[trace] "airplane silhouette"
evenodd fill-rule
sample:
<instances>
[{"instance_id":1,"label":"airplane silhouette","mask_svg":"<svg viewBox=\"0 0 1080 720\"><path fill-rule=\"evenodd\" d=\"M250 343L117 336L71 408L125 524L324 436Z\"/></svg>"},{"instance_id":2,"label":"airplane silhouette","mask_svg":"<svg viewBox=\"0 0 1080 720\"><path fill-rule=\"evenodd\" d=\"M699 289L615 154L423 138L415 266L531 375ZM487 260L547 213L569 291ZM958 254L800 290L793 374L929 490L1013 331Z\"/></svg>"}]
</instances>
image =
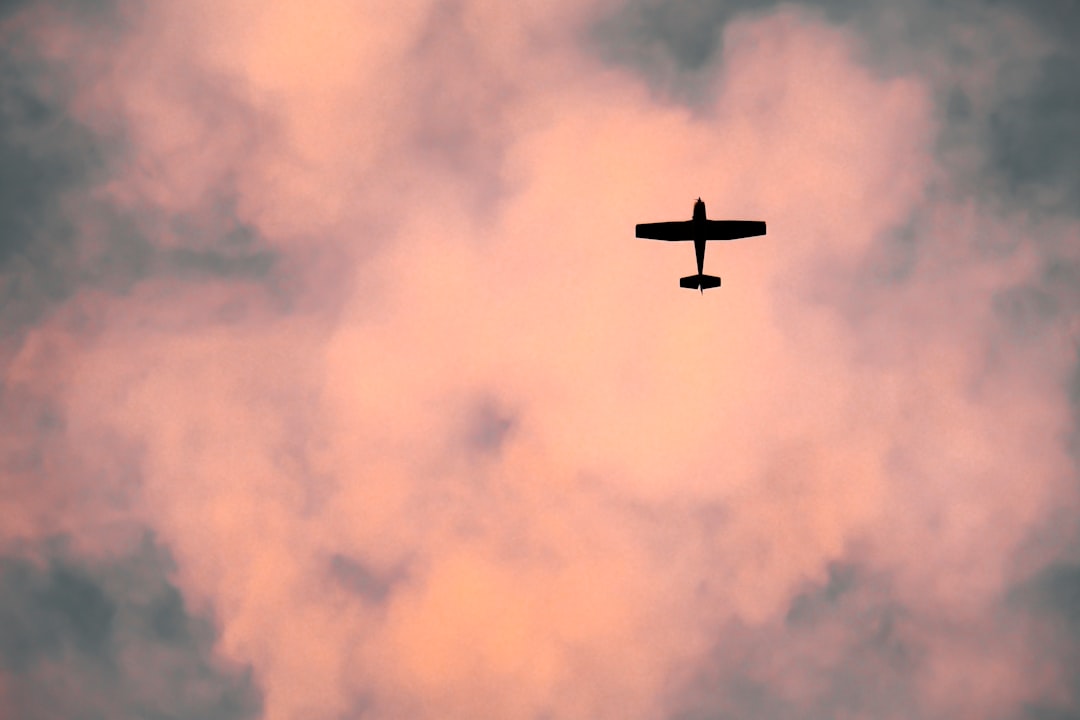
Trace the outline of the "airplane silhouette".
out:
<instances>
[{"instance_id":1,"label":"airplane silhouette","mask_svg":"<svg viewBox=\"0 0 1080 720\"><path fill-rule=\"evenodd\" d=\"M761 221L719 220L707 220L705 204L699 196L694 206L693 219L688 221L680 221L636 224L636 237L669 241L694 240L698 274L680 278L680 287L703 290L707 288L720 287L721 278L703 274L703 263L707 240L729 240L766 234L766 223Z\"/></svg>"}]
</instances>

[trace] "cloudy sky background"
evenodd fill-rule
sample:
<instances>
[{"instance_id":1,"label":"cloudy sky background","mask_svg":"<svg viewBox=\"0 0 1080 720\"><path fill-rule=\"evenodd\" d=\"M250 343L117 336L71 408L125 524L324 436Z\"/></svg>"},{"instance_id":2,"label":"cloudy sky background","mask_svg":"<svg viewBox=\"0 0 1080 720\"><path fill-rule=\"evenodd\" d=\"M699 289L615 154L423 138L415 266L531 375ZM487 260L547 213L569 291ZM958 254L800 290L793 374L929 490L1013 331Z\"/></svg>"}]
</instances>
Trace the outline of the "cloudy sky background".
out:
<instances>
[{"instance_id":1,"label":"cloudy sky background","mask_svg":"<svg viewBox=\"0 0 1080 720\"><path fill-rule=\"evenodd\" d=\"M506 3L474 0L140 3L6 0L0 4L0 709L2 717L655 720L956 717L1055 720L1080 717L1080 547L1078 539L1080 208L1080 13L1073 2L756 2L613 0ZM634 223L688 217L699 194L713 217L767 220L768 236L710 247L706 265L725 285L701 297L676 285L694 266L689 246L635 240Z\"/></svg>"}]
</instances>

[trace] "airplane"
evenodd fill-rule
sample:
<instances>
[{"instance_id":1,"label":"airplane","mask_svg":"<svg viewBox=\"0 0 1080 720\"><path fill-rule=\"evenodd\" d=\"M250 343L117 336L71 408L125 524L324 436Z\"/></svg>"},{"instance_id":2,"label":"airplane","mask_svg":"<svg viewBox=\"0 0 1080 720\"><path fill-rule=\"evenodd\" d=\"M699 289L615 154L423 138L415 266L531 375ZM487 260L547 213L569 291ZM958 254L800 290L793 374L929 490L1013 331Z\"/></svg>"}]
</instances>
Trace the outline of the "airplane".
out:
<instances>
[{"instance_id":1,"label":"airplane","mask_svg":"<svg viewBox=\"0 0 1080 720\"><path fill-rule=\"evenodd\" d=\"M695 203L692 220L682 221L636 224L636 237L669 241L694 240L698 274L680 278L680 286L684 288L697 289L702 293L704 289L721 286L721 278L703 274L703 263L707 240L729 240L766 234L766 223L761 221L721 220L707 220L705 203L699 197Z\"/></svg>"}]
</instances>

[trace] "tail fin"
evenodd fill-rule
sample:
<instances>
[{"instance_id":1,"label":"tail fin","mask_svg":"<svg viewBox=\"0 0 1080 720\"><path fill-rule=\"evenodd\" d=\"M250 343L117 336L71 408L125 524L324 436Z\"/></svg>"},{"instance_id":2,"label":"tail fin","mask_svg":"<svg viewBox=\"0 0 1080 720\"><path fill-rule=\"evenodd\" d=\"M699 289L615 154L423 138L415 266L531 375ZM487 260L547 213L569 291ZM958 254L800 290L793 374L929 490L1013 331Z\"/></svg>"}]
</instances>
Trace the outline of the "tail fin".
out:
<instances>
[{"instance_id":1,"label":"tail fin","mask_svg":"<svg viewBox=\"0 0 1080 720\"><path fill-rule=\"evenodd\" d=\"M701 274L684 277L680 279L680 286L685 288L702 290L721 286L721 278L719 277Z\"/></svg>"}]
</instances>

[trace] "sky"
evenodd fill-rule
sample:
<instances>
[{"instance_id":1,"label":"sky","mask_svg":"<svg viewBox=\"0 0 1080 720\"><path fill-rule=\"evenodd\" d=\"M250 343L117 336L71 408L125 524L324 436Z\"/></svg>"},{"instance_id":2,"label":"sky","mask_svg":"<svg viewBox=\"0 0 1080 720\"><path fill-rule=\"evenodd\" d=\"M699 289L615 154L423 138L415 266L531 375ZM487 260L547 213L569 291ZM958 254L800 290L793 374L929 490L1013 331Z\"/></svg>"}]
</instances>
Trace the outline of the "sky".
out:
<instances>
[{"instance_id":1,"label":"sky","mask_svg":"<svg viewBox=\"0 0 1080 720\"><path fill-rule=\"evenodd\" d=\"M1080 10L1075 2L822 0L305 1L3 0L0 8L0 718L672 720L921 719L1068 720L1080 717L1080 86ZM713 218L766 220L767 236L710 246L704 269L725 281L703 295L677 286L695 262L689 245L635 239L634 223L686 219L700 195Z\"/></svg>"}]
</instances>

